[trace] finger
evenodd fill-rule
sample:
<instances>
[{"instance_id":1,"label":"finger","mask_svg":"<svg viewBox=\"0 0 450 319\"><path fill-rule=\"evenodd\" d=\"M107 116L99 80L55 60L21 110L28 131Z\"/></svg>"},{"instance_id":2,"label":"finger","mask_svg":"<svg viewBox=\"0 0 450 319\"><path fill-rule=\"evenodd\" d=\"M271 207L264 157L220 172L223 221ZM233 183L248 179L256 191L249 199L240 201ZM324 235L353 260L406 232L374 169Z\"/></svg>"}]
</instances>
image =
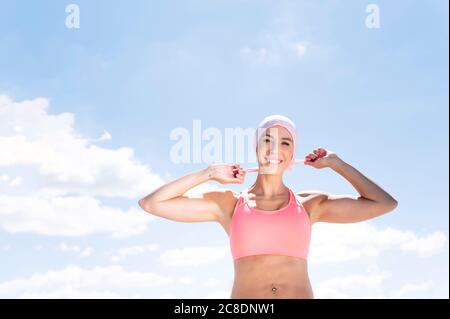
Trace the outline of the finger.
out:
<instances>
[{"instance_id":1,"label":"finger","mask_svg":"<svg viewBox=\"0 0 450 319\"><path fill-rule=\"evenodd\" d=\"M317 158L321 158L325 156L325 154L323 152L319 151L318 151L316 155L319 157Z\"/></svg>"},{"instance_id":2,"label":"finger","mask_svg":"<svg viewBox=\"0 0 450 319\"><path fill-rule=\"evenodd\" d=\"M241 168L235 168L232 170L234 174L242 172L244 170Z\"/></svg>"},{"instance_id":3,"label":"finger","mask_svg":"<svg viewBox=\"0 0 450 319\"><path fill-rule=\"evenodd\" d=\"M316 149L314 152L314 154L318 156L320 158L324 156L323 152L319 149Z\"/></svg>"},{"instance_id":4,"label":"finger","mask_svg":"<svg viewBox=\"0 0 450 319\"><path fill-rule=\"evenodd\" d=\"M315 159L309 162L308 164L311 166L316 167L316 166L321 159L322 158L318 158L316 159Z\"/></svg>"},{"instance_id":5,"label":"finger","mask_svg":"<svg viewBox=\"0 0 450 319\"><path fill-rule=\"evenodd\" d=\"M317 149L319 150L319 156L323 157L327 155L327 151L325 149L321 148Z\"/></svg>"}]
</instances>

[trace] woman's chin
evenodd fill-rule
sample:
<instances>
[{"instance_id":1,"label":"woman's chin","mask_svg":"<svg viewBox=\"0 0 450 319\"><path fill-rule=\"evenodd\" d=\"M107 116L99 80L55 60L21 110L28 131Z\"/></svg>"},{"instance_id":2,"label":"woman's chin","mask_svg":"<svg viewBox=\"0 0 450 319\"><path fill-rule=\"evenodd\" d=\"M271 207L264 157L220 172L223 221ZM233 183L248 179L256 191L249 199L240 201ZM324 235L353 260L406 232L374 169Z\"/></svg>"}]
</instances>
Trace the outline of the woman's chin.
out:
<instances>
[{"instance_id":1,"label":"woman's chin","mask_svg":"<svg viewBox=\"0 0 450 319\"><path fill-rule=\"evenodd\" d=\"M284 173L284 171L288 168L283 165L273 164L267 164L265 165L260 165L260 174L261 174L280 175Z\"/></svg>"}]
</instances>

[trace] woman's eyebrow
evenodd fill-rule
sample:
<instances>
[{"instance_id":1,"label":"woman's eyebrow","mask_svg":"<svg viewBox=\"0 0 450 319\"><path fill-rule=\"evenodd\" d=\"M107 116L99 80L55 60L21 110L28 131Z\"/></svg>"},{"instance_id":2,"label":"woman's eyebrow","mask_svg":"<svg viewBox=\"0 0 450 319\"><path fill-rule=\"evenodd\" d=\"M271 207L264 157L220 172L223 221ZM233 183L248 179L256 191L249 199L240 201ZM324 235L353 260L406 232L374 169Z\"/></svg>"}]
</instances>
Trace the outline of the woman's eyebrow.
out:
<instances>
[{"instance_id":1,"label":"woman's eyebrow","mask_svg":"<svg viewBox=\"0 0 450 319\"><path fill-rule=\"evenodd\" d=\"M292 142L292 139L289 137L284 137L280 139L285 140L287 140L291 142ZM271 137L272 139L272 136L268 133L267 132L266 137Z\"/></svg>"}]
</instances>

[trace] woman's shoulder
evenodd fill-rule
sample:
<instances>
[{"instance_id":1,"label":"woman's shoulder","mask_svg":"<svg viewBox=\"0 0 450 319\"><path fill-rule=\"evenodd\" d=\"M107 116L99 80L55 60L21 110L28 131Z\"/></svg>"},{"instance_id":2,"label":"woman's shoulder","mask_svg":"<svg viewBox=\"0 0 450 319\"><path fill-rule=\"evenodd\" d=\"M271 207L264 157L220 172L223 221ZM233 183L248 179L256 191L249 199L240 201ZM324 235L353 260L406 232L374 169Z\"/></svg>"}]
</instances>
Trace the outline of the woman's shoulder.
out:
<instances>
[{"instance_id":1,"label":"woman's shoulder","mask_svg":"<svg viewBox=\"0 0 450 319\"><path fill-rule=\"evenodd\" d=\"M329 194L325 192L317 190L303 190L305 191L294 192L300 202L305 208L308 212L311 212L316 204L326 198L328 198Z\"/></svg>"},{"instance_id":2,"label":"woman's shoulder","mask_svg":"<svg viewBox=\"0 0 450 319\"><path fill-rule=\"evenodd\" d=\"M303 198L307 198L315 196L328 196L329 194L325 192L317 190L303 190L305 191L301 191L295 192L295 194Z\"/></svg>"},{"instance_id":3,"label":"woman's shoulder","mask_svg":"<svg viewBox=\"0 0 450 319\"><path fill-rule=\"evenodd\" d=\"M224 197L233 197L237 198L240 196L240 192L238 192L232 189L226 188L222 188L213 190L217 195Z\"/></svg>"},{"instance_id":4,"label":"woman's shoulder","mask_svg":"<svg viewBox=\"0 0 450 319\"><path fill-rule=\"evenodd\" d=\"M220 189L216 189L212 191L209 192L209 193L211 197L215 197L216 201L222 202L221 203L225 206L230 206L228 205L234 206L234 205L239 198L241 194L238 192L234 190L226 188L222 188Z\"/></svg>"},{"instance_id":5,"label":"woman's shoulder","mask_svg":"<svg viewBox=\"0 0 450 319\"><path fill-rule=\"evenodd\" d=\"M221 189L214 189L204 192L203 192L202 196L203 198L207 198L213 200L217 202L224 202L231 201L235 198L237 199L239 196L241 194L231 189L223 188L219 188Z\"/></svg>"}]
</instances>

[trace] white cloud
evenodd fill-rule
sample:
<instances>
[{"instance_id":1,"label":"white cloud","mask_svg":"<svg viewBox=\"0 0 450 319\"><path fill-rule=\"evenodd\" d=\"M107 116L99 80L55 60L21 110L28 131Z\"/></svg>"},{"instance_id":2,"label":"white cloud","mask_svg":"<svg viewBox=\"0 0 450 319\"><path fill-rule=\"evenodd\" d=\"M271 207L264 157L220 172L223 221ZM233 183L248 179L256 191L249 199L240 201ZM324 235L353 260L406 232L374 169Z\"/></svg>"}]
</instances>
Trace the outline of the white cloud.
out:
<instances>
[{"instance_id":1,"label":"white cloud","mask_svg":"<svg viewBox=\"0 0 450 319\"><path fill-rule=\"evenodd\" d=\"M78 256L83 257L87 257L91 256L94 251L94 248L90 247L83 248L77 245L69 245L63 242L59 244L57 248L59 251L72 253L76 253Z\"/></svg>"},{"instance_id":2,"label":"white cloud","mask_svg":"<svg viewBox=\"0 0 450 319\"><path fill-rule=\"evenodd\" d=\"M136 198L163 184L163 179L150 171L150 168L140 163L134 156L134 150L128 147L124 147L117 149L108 149L99 147L93 144L90 139L85 138L74 130L75 118L73 113L65 113L54 115L48 113L49 100L41 98L19 102L15 102L2 95L0 107L0 166L9 167L23 165L35 167L41 179L45 179L45 186L54 192L61 194L76 193L93 196ZM104 133L100 140L105 140L112 136L108 133Z\"/></svg>"},{"instance_id":3,"label":"white cloud","mask_svg":"<svg viewBox=\"0 0 450 319\"><path fill-rule=\"evenodd\" d=\"M52 291L45 292L41 292L37 290L33 292L25 292L18 298L25 299L124 299L128 297L116 293L105 291L81 291L75 288L66 286L62 288L58 288Z\"/></svg>"},{"instance_id":4,"label":"white cloud","mask_svg":"<svg viewBox=\"0 0 450 319\"><path fill-rule=\"evenodd\" d=\"M397 290L392 292L391 296L394 298L426 298L426 299L431 297L431 293L435 286L432 281L425 281L418 283L408 283L404 285Z\"/></svg>"},{"instance_id":5,"label":"white cloud","mask_svg":"<svg viewBox=\"0 0 450 319\"><path fill-rule=\"evenodd\" d=\"M97 267L90 269L84 269L74 265L58 271L51 271L41 274L35 274L28 278L22 279L17 279L0 283L0 298L116 298L125 297L129 298L150 297L149 293L157 292L157 288L169 286L175 282L173 278L156 274L151 272L136 272L128 271L119 266Z\"/></svg>"},{"instance_id":6,"label":"white cloud","mask_svg":"<svg viewBox=\"0 0 450 319\"><path fill-rule=\"evenodd\" d=\"M390 227L383 229L379 229L368 222L346 224L318 223L313 226L312 238L309 259L311 263L321 263L344 262L363 257L372 257L377 256L386 251L398 249L407 253L413 253L420 257L430 257L442 251L447 242L447 237L442 232L436 232L422 237L409 230L400 230Z\"/></svg>"},{"instance_id":7,"label":"white cloud","mask_svg":"<svg viewBox=\"0 0 450 319\"><path fill-rule=\"evenodd\" d=\"M162 178L152 173L148 167L138 162L134 157L134 151L129 148L109 149L98 147L74 130L75 118L71 112L54 115L48 113L49 101L42 98L31 100L16 102L5 96L0 96L0 167L12 168L25 166L31 168L32 176L26 176L24 180L30 180L36 189L31 189L25 185L23 193L11 195L6 192L0 195L0 227L9 232L27 232L55 236L79 236L96 233L109 233L116 237L124 237L143 233L147 229L147 225L154 217L144 212L137 204L137 199L153 190L164 182ZM135 205L125 210L104 205L93 197L97 196L131 198L136 201ZM12 178L4 173L0 179L15 187L23 182L23 177ZM99 140L109 139L111 135L106 131Z\"/></svg>"},{"instance_id":8,"label":"white cloud","mask_svg":"<svg viewBox=\"0 0 450 319\"><path fill-rule=\"evenodd\" d=\"M183 277L178 280L179 282L180 283L184 285L190 285L196 281L191 277L187 276L185 277Z\"/></svg>"},{"instance_id":9,"label":"white cloud","mask_svg":"<svg viewBox=\"0 0 450 319\"><path fill-rule=\"evenodd\" d=\"M249 46L244 47L239 51L242 58L247 59L253 63L274 66L279 66L287 62L292 60L292 58L299 59L303 58L311 45L309 42L304 41L300 41L291 33L266 33L259 42L261 43L261 46L257 46L253 47Z\"/></svg>"},{"instance_id":10,"label":"white cloud","mask_svg":"<svg viewBox=\"0 0 450 319\"><path fill-rule=\"evenodd\" d=\"M314 291L315 297L319 299L325 299L323 298L334 299L348 298L355 299L375 299L406 298L433 298L435 297L442 298L442 296L438 296L433 292L437 285L431 280L419 282L414 282L401 284L400 288L392 287L387 279L392 279L392 273L385 271L381 271L375 264L367 268L365 274L354 274L331 278L318 283Z\"/></svg>"},{"instance_id":11,"label":"white cloud","mask_svg":"<svg viewBox=\"0 0 450 319\"><path fill-rule=\"evenodd\" d=\"M92 255L94 251L94 248L90 247L89 247L85 248L85 249L81 251L80 256L81 257L88 257Z\"/></svg>"},{"instance_id":12,"label":"white cloud","mask_svg":"<svg viewBox=\"0 0 450 319\"><path fill-rule=\"evenodd\" d=\"M390 276L390 274L386 272L380 272L377 266L372 266L367 269L365 274L355 274L331 278L317 284L314 293L315 297L320 299L325 298L330 298L334 299L343 298L377 298L376 294L380 292L381 286L384 280Z\"/></svg>"},{"instance_id":13,"label":"white cloud","mask_svg":"<svg viewBox=\"0 0 450 319\"><path fill-rule=\"evenodd\" d=\"M418 238L416 235L409 236L412 237L408 240L403 242L400 247L403 251L415 253L418 256L424 258L432 256L442 250L447 242L447 238L445 234L441 232L436 232L426 236L422 238Z\"/></svg>"},{"instance_id":14,"label":"white cloud","mask_svg":"<svg viewBox=\"0 0 450 319\"><path fill-rule=\"evenodd\" d=\"M298 58L299 56L299 58L306 54L306 44L301 42L297 42L299 43L290 43L290 45L294 51Z\"/></svg>"},{"instance_id":15,"label":"white cloud","mask_svg":"<svg viewBox=\"0 0 450 319\"><path fill-rule=\"evenodd\" d=\"M208 287L213 287L217 286L220 282L215 278L208 278L204 283L205 286Z\"/></svg>"},{"instance_id":16,"label":"white cloud","mask_svg":"<svg viewBox=\"0 0 450 319\"><path fill-rule=\"evenodd\" d=\"M63 252L78 252L82 249L77 245L69 245L63 242L58 245L58 250L62 251Z\"/></svg>"},{"instance_id":17,"label":"white cloud","mask_svg":"<svg viewBox=\"0 0 450 319\"><path fill-rule=\"evenodd\" d=\"M155 298L162 299L176 299L180 297L172 293L164 293L158 297Z\"/></svg>"},{"instance_id":18,"label":"white cloud","mask_svg":"<svg viewBox=\"0 0 450 319\"><path fill-rule=\"evenodd\" d=\"M108 132L105 131L98 139L92 140L95 142L105 141L110 140L112 139L112 135Z\"/></svg>"},{"instance_id":19,"label":"white cloud","mask_svg":"<svg viewBox=\"0 0 450 319\"><path fill-rule=\"evenodd\" d=\"M195 285L188 290L186 294L186 298L191 299L230 299L231 295L231 289L232 291L232 287L213 290L208 291L203 287L196 287Z\"/></svg>"},{"instance_id":20,"label":"white cloud","mask_svg":"<svg viewBox=\"0 0 450 319\"><path fill-rule=\"evenodd\" d=\"M18 176L19 177L15 177L9 184L12 188L13 187L17 186L21 184L23 180L22 177Z\"/></svg>"},{"instance_id":21,"label":"white cloud","mask_svg":"<svg viewBox=\"0 0 450 319\"><path fill-rule=\"evenodd\" d=\"M209 293L204 297L207 299L230 299L231 293L230 291L222 290L218 290L220 291L211 292L213 293Z\"/></svg>"},{"instance_id":22,"label":"white cloud","mask_svg":"<svg viewBox=\"0 0 450 319\"><path fill-rule=\"evenodd\" d=\"M38 195L18 196L8 196L0 195L0 226L7 231L13 233L28 232L52 236L80 236L98 233L106 233L118 238L141 234L145 231L150 221L156 218L136 207L131 207L126 211L116 208L103 205L96 199L86 196L60 197L42 193Z\"/></svg>"},{"instance_id":23,"label":"white cloud","mask_svg":"<svg viewBox=\"0 0 450 319\"><path fill-rule=\"evenodd\" d=\"M224 247L190 247L186 248L167 250L159 257L160 262L167 265L172 266L192 266L208 264L213 263L225 258L228 253L228 249Z\"/></svg>"},{"instance_id":24,"label":"white cloud","mask_svg":"<svg viewBox=\"0 0 450 319\"><path fill-rule=\"evenodd\" d=\"M1 175L0 176L0 181L6 183L8 186L13 187L18 186L22 183L23 179L21 176L18 176L14 178L12 178L8 175L7 174L3 174Z\"/></svg>"},{"instance_id":25,"label":"white cloud","mask_svg":"<svg viewBox=\"0 0 450 319\"><path fill-rule=\"evenodd\" d=\"M152 252L156 251L159 247L159 245L157 244L149 244L147 245L138 245L119 249L111 258L112 263L113 262L117 262L121 261L126 258L132 256L140 255L148 252Z\"/></svg>"},{"instance_id":26,"label":"white cloud","mask_svg":"<svg viewBox=\"0 0 450 319\"><path fill-rule=\"evenodd\" d=\"M260 47L262 48L255 48L245 47L241 49L241 56L250 58L253 62L262 63L270 62L269 61L269 59L273 59L276 57L271 53L269 56L269 52L266 48Z\"/></svg>"},{"instance_id":27,"label":"white cloud","mask_svg":"<svg viewBox=\"0 0 450 319\"><path fill-rule=\"evenodd\" d=\"M11 250L11 245L9 244L2 244L4 245L0 246L0 251L2 251L7 252Z\"/></svg>"},{"instance_id":28,"label":"white cloud","mask_svg":"<svg viewBox=\"0 0 450 319\"><path fill-rule=\"evenodd\" d=\"M219 189L220 188L216 185L211 183L202 183L204 184L200 184L192 188L183 195L193 198L198 197L204 193L206 192L215 191Z\"/></svg>"},{"instance_id":29,"label":"white cloud","mask_svg":"<svg viewBox=\"0 0 450 319\"><path fill-rule=\"evenodd\" d=\"M390 276L390 273L380 271L377 266L371 266L366 268L366 274L355 274L331 278L317 284L314 294L316 298L377 298L376 293L379 293L379 290L384 280Z\"/></svg>"}]
</instances>

